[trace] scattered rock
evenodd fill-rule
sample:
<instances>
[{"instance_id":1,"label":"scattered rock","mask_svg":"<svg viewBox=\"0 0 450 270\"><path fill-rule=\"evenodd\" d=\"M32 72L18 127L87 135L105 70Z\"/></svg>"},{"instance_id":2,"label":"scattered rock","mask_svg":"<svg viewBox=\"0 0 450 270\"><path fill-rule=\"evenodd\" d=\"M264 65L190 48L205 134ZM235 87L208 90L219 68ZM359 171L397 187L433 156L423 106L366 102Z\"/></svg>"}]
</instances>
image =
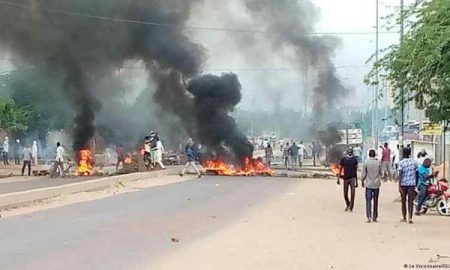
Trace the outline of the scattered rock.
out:
<instances>
[{"instance_id":1,"label":"scattered rock","mask_svg":"<svg viewBox=\"0 0 450 270\"><path fill-rule=\"evenodd\" d=\"M178 243L179 241L179 239L175 238L171 238L171 241L174 243Z\"/></svg>"}]
</instances>

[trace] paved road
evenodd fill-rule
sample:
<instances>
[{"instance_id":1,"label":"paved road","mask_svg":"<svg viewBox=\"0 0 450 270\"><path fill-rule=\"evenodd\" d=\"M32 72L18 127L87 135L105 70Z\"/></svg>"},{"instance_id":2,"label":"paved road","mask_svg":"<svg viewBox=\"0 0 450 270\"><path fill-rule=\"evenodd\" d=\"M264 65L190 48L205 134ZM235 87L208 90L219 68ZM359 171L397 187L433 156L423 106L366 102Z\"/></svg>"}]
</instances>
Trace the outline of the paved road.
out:
<instances>
[{"instance_id":1,"label":"paved road","mask_svg":"<svg viewBox=\"0 0 450 270\"><path fill-rule=\"evenodd\" d=\"M87 202L0 220L0 269L66 270L77 269L159 269L240 269L244 270L263 269L404 269L404 264L450 264L450 244L448 240L450 219L439 216L433 211L429 215L415 218L415 225L400 223L399 203L394 201L398 196L396 183L383 184L380 200L380 223L365 224L363 191L359 188L354 213L345 213L341 192L332 180L299 180L284 178L240 178L206 177L181 183L152 188L95 201Z\"/></svg>"},{"instance_id":2,"label":"paved road","mask_svg":"<svg viewBox=\"0 0 450 270\"><path fill-rule=\"evenodd\" d=\"M127 269L143 269L157 257L177 249L185 243L191 242L219 229L229 221L242 217L247 210L276 194L283 194L292 181L265 178L239 179L215 177L202 179L150 189L101 200L88 202L11 218L0 220L0 269ZM179 239L178 243L172 242L171 238Z\"/></svg>"}]
</instances>

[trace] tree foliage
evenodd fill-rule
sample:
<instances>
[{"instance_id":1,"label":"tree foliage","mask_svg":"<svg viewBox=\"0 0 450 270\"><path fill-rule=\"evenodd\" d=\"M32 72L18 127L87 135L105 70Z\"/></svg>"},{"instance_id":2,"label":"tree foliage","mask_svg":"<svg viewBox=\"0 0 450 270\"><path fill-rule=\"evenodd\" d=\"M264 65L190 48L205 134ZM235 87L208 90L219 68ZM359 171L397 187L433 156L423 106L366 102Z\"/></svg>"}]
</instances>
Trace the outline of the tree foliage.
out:
<instances>
[{"instance_id":1,"label":"tree foliage","mask_svg":"<svg viewBox=\"0 0 450 270\"><path fill-rule=\"evenodd\" d=\"M450 119L450 0L430 0L416 5L399 17L404 18L409 26L402 43L388 48L385 55L375 64L372 70L368 75L368 84L378 83L376 73L380 72L382 79L386 79L393 86L396 104L400 106L409 100L414 100L418 109L428 109L431 120L436 122ZM403 85L404 95L402 96L400 90Z\"/></svg>"},{"instance_id":2,"label":"tree foliage","mask_svg":"<svg viewBox=\"0 0 450 270\"><path fill-rule=\"evenodd\" d=\"M19 109L11 100L0 99L0 128L9 132L22 132L27 130L28 128L26 124L26 118L29 112Z\"/></svg>"}]
</instances>

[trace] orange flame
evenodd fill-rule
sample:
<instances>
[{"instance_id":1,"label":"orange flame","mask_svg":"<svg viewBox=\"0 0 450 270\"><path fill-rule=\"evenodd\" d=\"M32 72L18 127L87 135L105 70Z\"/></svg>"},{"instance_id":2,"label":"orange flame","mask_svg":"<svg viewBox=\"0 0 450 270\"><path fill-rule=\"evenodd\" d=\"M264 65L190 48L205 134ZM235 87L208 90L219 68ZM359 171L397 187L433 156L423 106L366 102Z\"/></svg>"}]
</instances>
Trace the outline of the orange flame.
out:
<instances>
[{"instance_id":1,"label":"orange flame","mask_svg":"<svg viewBox=\"0 0 450 270\"><path fill-rule=\"evenodd\" d=\"M92 174L93 155L90 149L83 149L78 152L78 175L81 176L88 176Z\"/></svg>"},{"instance_id":2,"label":"orange flame","mask_svg":"<svg viewBox=\"0 0 450 270\"><path fill-rule=\"evenodd\" d=\"M132 162L132 158L129 156L127 156L124 161L124 164L131 164Z\"/></svg>"},{"instance_id":3,"label":"orange flame","mask_svg":"<svg viewBox=\"0 0 450 270\"><path fill-rule=\"evenodd\" d=\"M275 175L275 171L274 171L269 167L265 164L263 162L261 158L255 159L248 157L244 158L244 163L241 168L236 169L234 165L228 164L225 161L216 159L217 160L207 160L204 166L207 171L213 172L218 175L229 176L254 176L258 175L273 176Z\"/></svg>"},{"instance_id":4,"label":"orange flame","mask_svg":"<svg viewBox=\"0 0 450 270\"><path fill-rule=\"evenodd\" d=\"M330 170L336 175L338 176L340 172L341 166L337 164L331 164L330 166ZM343 169L342 171L342 175L344 173Z\"/></svg>"}]
</instances>

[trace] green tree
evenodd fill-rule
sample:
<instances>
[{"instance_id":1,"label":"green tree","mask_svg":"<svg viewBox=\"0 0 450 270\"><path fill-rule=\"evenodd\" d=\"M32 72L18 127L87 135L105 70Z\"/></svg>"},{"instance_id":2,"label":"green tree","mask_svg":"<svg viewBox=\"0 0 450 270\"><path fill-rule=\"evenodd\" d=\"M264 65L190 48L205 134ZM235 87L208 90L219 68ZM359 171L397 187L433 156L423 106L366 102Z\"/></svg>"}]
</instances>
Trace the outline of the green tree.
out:
<instances>
[{"instance_id":1,"label":"green tree","mask_svg":"<svg viewBox=\"0 0 450 270\"><path fill-rule=\"evenodd\" d=\"M419 109L428 109L431 120L435 122L450 119L450 1L446 0L423 1L423 2L412 7L399 17L405 19L408 30L401 45L394 45L386 49L386 53L374 66L368 77L367 83L372 84L378 83L376 79L376 72L379 71L382 79L386 79L393 85L396 103L399 105L413 99ZM399 90L403 85L404 95L402 96Z\"/></svg>"},{"instance_id":2,"label":"green tree","mask_svg":"<svg viewBox=\"0 0 450 270\"><path fill-rule=\"evenodd\" d=\"M0 99L0 128L7 131L9 133L13 132L18 133L26 131L28 128L26 125L27 112L20 109L11 101L3 99Z\"/></svg>"}]
</instances>

